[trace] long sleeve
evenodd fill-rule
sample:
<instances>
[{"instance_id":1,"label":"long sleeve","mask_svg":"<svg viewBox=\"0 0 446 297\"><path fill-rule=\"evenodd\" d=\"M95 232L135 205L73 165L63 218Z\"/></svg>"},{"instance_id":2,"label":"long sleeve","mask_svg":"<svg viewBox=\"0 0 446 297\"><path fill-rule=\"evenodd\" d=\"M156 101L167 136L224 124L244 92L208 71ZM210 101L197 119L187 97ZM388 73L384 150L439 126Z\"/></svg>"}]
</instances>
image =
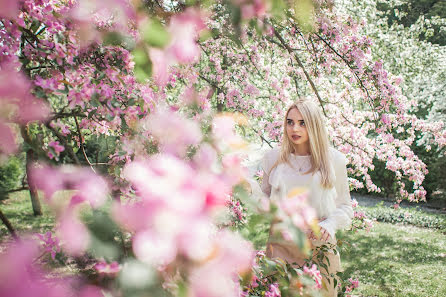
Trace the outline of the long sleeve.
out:
<instances>
[{"instance_id":1,"label":"long sleeve","mask_svg":"<svg viewBox=\"0 0 446 297\"><path fill-rule=\"evenodd\" d=\"M261 188L263 192L268 196L266 197L270 197L271 191L271 186L269 182L269 177L271 173L271 169L273 165L274 165L278 158L278 153L279 153L277 149L272 149L265 154L262 160L261 167L263 172L263 176L261 184Z\"/></svg>"},{"instance_id":2,"label":"long sleeve","mask_svg":"<svg viewBox=\"0 0 446 297\"><path fill-rule=\"evenodd\" d=\"M336 230L345 228L350 227L353 216L353 209L351 204L351 200L348 182L347 171L346 167L347 163L347 160L343 154L333 149L333 164L335 176L335 180L336 200L335 199L336 209L332 212L331 212L327 219L319 223L319 225L328 231L332 238L334 237Z\"/></svg>"}]
</instances>

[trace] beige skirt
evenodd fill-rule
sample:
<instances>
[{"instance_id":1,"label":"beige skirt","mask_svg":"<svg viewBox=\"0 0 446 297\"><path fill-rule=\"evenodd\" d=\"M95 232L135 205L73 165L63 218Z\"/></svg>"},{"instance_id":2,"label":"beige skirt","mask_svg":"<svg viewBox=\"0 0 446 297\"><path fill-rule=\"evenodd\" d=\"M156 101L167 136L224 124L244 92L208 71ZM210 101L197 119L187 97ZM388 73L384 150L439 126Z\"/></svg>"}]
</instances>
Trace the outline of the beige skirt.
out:
<instances>
[{"instance_id":1,"label":"beige skirt","mask_svg":"<svg viewBox=\"0 0 446 297\"><path fill-rule=\"evenodd\" d=\"M334 285L334 278L337 272L341 272L340 254L334 252L336 245L336 239L330 237L328 241L326 242L319 240L310 240L312 252L312 261L317 264L322 276L322 287L324 296L331 297L337 297L337 286ZM283 242L277 243L268 241L266 252L266 256L270 258L279 258L291 264L295 263L300 266L303 265L307 256L296 246L294 242ZM317 256L318 252L318 248L326 243L330 244L330 247L327 251L323 252L324 255L322 263L326 265L328 270L321 266Z\"/></svg>"}]
</instances>

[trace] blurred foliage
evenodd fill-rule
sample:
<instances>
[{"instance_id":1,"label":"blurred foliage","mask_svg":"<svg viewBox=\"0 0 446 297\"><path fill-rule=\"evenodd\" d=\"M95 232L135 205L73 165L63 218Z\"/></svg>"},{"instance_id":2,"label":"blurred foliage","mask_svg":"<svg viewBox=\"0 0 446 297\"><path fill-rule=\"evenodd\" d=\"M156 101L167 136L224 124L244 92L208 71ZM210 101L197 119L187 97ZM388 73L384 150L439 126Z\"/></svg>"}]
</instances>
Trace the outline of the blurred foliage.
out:
<instances>
[{"instance_id":1,"label":"blurred foliage","mask_svg":"<svg viewBox=\"0 0 446 297\"><path fill-rule=\"evenodd\" d=\"M404 26L409 27L417 22L420 17L427 20L440 19L446 19L446 1L442 0L404 0L397 3L395 5L388 1L379 2L377 5L378 10L385 12L389 25L395 22ZM419 38L440 45L446 45L446 32L444 22L428 22L428 26L425 31L420 32Z\"/></svg>"},{"instance_id":2,"label":"blurred foliage","mask_svg":"<svg viewBox=\"0 0 446 297\"><path fill-rule=\"evenodd\" d=\"M20 184L21 178L23 177L25 170L24 165L24 161L22 158L15 156L11 156L6 163L0 166L0 193L9 191L18 188ZM4 195L0 195L0 200L5 199L8 197Z\"/></svg>"}]
</instances>

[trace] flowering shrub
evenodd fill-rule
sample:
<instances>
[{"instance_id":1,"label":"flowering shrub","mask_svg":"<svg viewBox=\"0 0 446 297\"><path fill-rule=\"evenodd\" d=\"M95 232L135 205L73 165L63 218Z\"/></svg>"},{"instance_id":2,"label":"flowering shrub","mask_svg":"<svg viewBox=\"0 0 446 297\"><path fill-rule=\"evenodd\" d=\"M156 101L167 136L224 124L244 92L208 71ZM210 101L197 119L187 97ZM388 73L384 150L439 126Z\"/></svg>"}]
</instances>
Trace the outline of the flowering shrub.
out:
<instances>
[{"instance_id":1,"label":"flowering shrub","mask_svg":"<svg viewBox=\"0 0 446 297\"><path fill-rule=\"evenodd\" d=\"M441 216L433 214L427 214L418 210L410 209L401 207L397 209L377 205L376 207L371 207L363 208L363 212L370 218L377 221L381 222L394 223L400 223L404 224L417 226L422 227L433 228L442 230L446 230L446 220Z\"/></svg>"},{"instance_id":2,"label":"flowering shrub","mask_svg":"<svg viewBox=\"0 0 446 297\"><path fill-rule=\"evenodd\" d=\"M352 199L352 205L354 212L354 216L352 220L351 230L355 231L356 232L359 230L366 230L368 233L373 226L373 221L362 211L358 208L358 203L356 199Z\"/></svg>"}]
</instances>

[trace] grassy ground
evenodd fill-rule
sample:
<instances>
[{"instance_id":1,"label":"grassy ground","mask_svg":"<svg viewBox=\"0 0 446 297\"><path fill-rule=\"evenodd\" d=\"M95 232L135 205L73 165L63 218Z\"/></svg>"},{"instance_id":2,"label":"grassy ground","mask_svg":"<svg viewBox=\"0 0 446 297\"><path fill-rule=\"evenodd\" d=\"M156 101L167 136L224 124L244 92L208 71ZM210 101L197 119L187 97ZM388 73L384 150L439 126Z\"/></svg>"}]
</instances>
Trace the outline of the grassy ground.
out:
<instances>
[{"instance_id":1,"label":"grassy ground","mask_svg":"<svg viewBox=\"0 0 446 297\"><path fill-rule=\"evenodd\" d=\"M19 234L22 234L30 232L43 233L50 230L54 224L54 217L43 202L42 205L43 215L38 217L33 216L31 201L29 197L29 192L25 191L12 194L10 198L0 202L0 208L5 215ZM9 233L4 224L0 224L0 243L2 243L10 238Z\"/></svg>"},{"instance_id":2,"label":"grassy ground","mask_svg":"<svg viewBox=\"0 0 446 297\"><path fill-rule=\"evenodd\" d=\"M443 229L423 228L407 225L376 222L374 228L368 233L362 231L355 233L346 231L337 233L337 237L347 244L342 246L341 255L346 275L359 278L360 286L354 295L365 296L388 296L441 297L446 296L446 237ZM34 217L32 213L31 203L27 192L16 193L8 200L0 202L0 207L20 234L31 232L43 233L51 229L54 223L54 218L48 209L44 207L44 216ZM246 234L260 249L266 242L267 238L268 226L266 225ZM10 238L4 225L0 225L0 246ZM443 222L445 215L426 214L426 218L432 221L433 215ZM423 216L421 210L413 215ZM376 211L376 208L370 208L369 211Z\"/></svg>"},{"instance_id":3,"label":"grassy ground","mask_svg":"<svg viewBox=\"0 0 446 297\"><path fill-rule=\"evenodd\" d=\"M360 281L360 288L355 294L362 296L410 296L419 297L446 296L446 236L438 230L402 225L395 225L387 223L375 223L374 228L368 233L362 231L357 233L345 232L338 232L338 238L349 243L342 248L341 256L346 274L358 277Z\"/></svg>"}]
</instances>

